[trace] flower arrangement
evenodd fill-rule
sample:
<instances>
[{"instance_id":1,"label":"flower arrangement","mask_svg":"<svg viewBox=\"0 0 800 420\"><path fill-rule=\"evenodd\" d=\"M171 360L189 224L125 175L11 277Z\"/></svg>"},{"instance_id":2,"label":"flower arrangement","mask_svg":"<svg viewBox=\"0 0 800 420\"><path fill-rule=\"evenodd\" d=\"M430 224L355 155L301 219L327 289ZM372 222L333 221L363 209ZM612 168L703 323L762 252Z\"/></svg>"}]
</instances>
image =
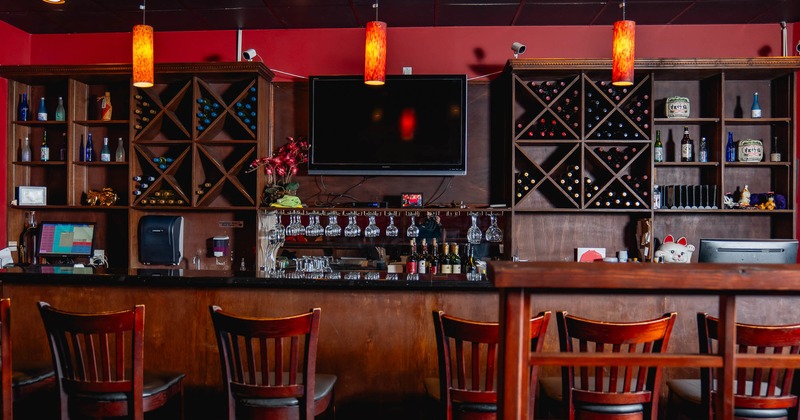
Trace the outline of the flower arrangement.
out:
<instances>
[{"instance_id":1,"label":"flower arrangement","mask_svg":"<svg viewBox=\"0 0 800 420\"><path fill-rule=\"evenodd\" d=\"M263 200L267 204L271 204L276 202L286 196L294 196L300 184L292 181L292 177L297 174L299 166L308 161L308 156L309 146L307 141L300 139L296 140L292 137L287 137L288 142L277 150L272 156L256 158L250 165L247 172L251 172L263 168L264 173L267 177L267 186L265 187ZM299 199L295 199L299 206Z\"/></svg>"}]
</instances>

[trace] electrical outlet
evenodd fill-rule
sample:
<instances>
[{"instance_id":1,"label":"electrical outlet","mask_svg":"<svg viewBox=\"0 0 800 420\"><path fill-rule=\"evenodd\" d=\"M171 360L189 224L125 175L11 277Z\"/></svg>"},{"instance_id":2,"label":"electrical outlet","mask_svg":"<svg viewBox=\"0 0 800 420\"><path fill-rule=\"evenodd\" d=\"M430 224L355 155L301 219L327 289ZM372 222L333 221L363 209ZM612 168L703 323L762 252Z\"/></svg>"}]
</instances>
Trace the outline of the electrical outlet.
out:
<instances>
[{"instance_id":1,"label":"electrical outlet","mask_svg":"<svg viewBox=\"0 0 800 420\"><path fill-rule=\"evenodd\" d=\"M412 73L412 67L403 67L402 70L402 74L405 75L411 75Z\"/></svg>"},{"instance_id":2,"label":"electrical outlet","mask_svg":"<svg viewBox=\"0 0 800 420\"><path fill-rule=\"evenodd\" d=\"M94 251L93 258L103 258L105 254L103 249L95 249Z\"/></svg>"}]
</instances>

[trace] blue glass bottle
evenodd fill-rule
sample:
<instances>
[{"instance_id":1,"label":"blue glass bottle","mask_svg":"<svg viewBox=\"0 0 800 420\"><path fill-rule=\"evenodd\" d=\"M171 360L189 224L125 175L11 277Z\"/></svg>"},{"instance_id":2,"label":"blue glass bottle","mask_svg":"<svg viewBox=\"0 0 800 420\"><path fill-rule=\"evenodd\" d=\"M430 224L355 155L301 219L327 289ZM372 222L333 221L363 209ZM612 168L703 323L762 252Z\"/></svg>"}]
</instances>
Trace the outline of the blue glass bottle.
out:
<instances>
[{"instance_id":1,"label":"blue glass bottle","mask_svg":"<svg viewBox=\"0 0 800 420\"><path fill-rule=\"evenodd\" d=\"M29 118L29 114L30 110L28 104L27 96L26 92L21 94L21 99L18 105L18 121L27 121Z\"/></svg>"},{"instance_id":2,"label":"blue glass bottle","mask_svg":"<svg viewBox=\"0 0 800 420\"><path fill-rule=\"evenodd\" d=\"M87 137L87 139L85 149L85 161L88 162L92 162L95 160L95 156L93 146L92 134L88 132Z\"/></svg>"},{"instance_id":3,"label":"blue glass bottle","mask_svg":"<svg viewBox=\"0 0 800 420\"><path fill-rule=\"evenodd\" d=\"M751 118L761 118L762 116L762 112L758 99L758 92L755 92L753 98L753 102L751 108Z\"/></svg>"},{"instance_id":4,"label":"blue glass bottle","mask_svg":"<svg viewBox=\"0 0 800 420\"><path fill-rule=\"evenodd\" d=\"M726 162L735 162L736 158L736 150L734 145L732 132L728 132L728 137L726 147Z\"/></svg>"}]
</instances>

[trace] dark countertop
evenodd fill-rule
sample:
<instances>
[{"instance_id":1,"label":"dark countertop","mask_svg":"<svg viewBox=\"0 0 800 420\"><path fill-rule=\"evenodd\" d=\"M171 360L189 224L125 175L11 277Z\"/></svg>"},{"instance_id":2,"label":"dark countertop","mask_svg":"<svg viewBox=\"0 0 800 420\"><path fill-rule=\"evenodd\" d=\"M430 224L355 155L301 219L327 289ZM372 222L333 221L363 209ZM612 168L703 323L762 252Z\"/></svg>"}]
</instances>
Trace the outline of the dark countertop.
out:
<instances>
[{"instance_id":1,"label":"dark countertop","mask_svg":"<svg viewBox=\"0 0 800 420\"><path fill-rule=\"evenodd\" d=\"M248 287L351 290L450 290L454 291L477 290L494 290L494 286L485 277L480 281L467 281L465 275L432 276L428 274L419 275L419 280L406 280L406 274L397 274L398 279L387 279L387 273L382 271L342 271L326 274L325 279L317 273L296 273L290 269L282 276L268 276L265 272L173 269L113 269L85 267L81 268L54 266L33 266L29 267L11 267L0 269L0 281L13 284L27 283L36 284L80 285L168 286L177 287Z\"/></svg>"}]
</instances>

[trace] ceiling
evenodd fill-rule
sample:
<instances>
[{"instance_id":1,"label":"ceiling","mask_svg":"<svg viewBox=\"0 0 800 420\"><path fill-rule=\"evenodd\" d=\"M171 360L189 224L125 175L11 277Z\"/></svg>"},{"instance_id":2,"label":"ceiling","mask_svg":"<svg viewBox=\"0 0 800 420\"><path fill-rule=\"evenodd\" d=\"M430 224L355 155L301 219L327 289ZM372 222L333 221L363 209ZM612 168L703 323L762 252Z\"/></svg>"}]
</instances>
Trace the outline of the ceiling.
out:
<instances>
[{"instance_id":1,"label":"ceiling","mask_svg":"<svg viewBox=\"0 0 800 420\"><path fill-rule=\"evenodd\" d=\"M151 0L147 2L146 22L160 31L255 29L356 28L376 18L371 0ZM480 26L608 25L621 18L620 0L604 1L580 0L379 0L379 18L392 27ZM40 0L0 0L0 20L31 34L129 32L134 24L142 22L141 0L68 0L62 5L47 4ZM800 21L800 0L626 0L627 17L640 25L701 24L756 24Z\"/></svg>"}]
</instances>

